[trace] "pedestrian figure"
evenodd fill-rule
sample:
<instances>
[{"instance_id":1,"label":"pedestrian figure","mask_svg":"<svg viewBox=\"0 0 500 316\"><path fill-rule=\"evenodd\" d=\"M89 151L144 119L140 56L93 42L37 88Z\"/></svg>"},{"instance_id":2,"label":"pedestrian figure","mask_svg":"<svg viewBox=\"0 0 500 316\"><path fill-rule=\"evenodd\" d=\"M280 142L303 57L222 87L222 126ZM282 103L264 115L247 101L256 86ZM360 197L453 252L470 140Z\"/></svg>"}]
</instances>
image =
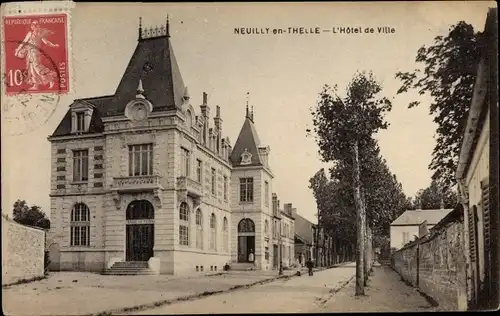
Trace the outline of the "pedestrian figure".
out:
<instances>
[{"instance_id":1,"label":"pedestrian figure","mask_svg":"<svg viewBox=\"0 0 500 316\"><path fill-rule=\"evenodd\" d=\"M309 259L306 263L307 269L308 267L308 272L309 276L312 276L313 274L313 263L311 259Z\"/></svg>"},{"instance_id":2,"label":"pedestrian figure","mask_svg":"<svg viewBox=\"0 0 500 316\"><path fill-rule=\"evenodd\" d=\"M248 259L248 261L252 263L254 262L254 258L253 249L251 249L250 252Z\"/></svg>"},{"instance_id":3,"label":"pedestrian figure","mask_svg":"<svg viewBox=\"0 0 500 316\"><path fill-rule=\"evenodd\" d=\"M299 259L297 257L296 262L296 266L297 270L296 274L299 276L301 276L301 272L302 266Z\"/></svg>"}]
</instances>

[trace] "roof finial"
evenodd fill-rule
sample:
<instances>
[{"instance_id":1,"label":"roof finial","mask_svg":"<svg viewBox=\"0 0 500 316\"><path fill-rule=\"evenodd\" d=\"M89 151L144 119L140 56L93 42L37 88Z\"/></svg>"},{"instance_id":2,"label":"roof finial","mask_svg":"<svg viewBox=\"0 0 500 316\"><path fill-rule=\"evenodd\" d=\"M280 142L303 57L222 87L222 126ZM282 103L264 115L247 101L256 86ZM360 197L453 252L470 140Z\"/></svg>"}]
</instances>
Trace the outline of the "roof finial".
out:
<instances>
[{"instance_id":1,"label":"roof finial","mask_svg":"<svg viewBox=\"0 0 500 316\"><path fill-rule=\"evenodd\" d=\"M251 113L251 119L253 122L254 116L254 107L252 104Z\"/></svg>"},{"instance_id":2,"label":"roof finial","mask_svg":"<svg viewBox=\"0 0 500 316\"><path fill-rule=\"evenodd\" d=\"M248 118L250 117L249 108L249 92L247 92L246 97L246 117Z\"/></svg>"},{"instance_id":3,"label":"roof finial","mask_svg":"<svg viewBox=\"0 0 500 316\"><path fill-rule=\"evenodd\" d=\"M166 35L169 39L170 36L169 29L169 16L167 13L166 28Z\"/></svg>"},{"instance_id":4,"label":"roof finial","mask_svg":"<svg viewBox=\"0 0 500 316\"><path fill-rule=\"evenodd\" d=\"M138 84L136 98L139 98L144 99L145 97L143 95L144 91L142 83L142 79L139 79L139 83Z\"/></svg>"},{"instance_id":5,"label":"roof finial","mask_svg":"<svg viewBox=\"0 0 500 316\"><path fill-rule=\"evenodd\" d=\"M138 32L139 34L138 39L141 40L142 38L142 17L139 17L139 27Z\"/></svg>"}]
</instances>

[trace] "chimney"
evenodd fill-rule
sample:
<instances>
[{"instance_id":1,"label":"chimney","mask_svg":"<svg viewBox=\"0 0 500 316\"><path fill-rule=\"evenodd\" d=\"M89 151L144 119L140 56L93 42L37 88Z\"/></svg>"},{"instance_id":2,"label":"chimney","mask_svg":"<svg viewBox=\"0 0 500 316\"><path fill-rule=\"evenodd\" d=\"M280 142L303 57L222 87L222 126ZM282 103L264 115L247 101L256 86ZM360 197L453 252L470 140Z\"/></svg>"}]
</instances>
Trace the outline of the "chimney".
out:
<instances>
[{"instance_id":1,"label":"chimney","mask_svg":"<svg viewBox=\"0 0 500 316\"><path fill-rule=\"evenodd\" d=\"M292 210L292 203L287 203L285 204L284 205L284 211L286 214L291 216Z\"/></svg>"},{"instance_id":2,"label":"chimney","mask_svg":"<svg viewBox=\"0 0 500 316\"><path fill-rule=\"evenodd\" d=\"M292 208L292 217L294 217L295 218L297 214L297 209L296 208Z\"/></svg>"},{"instance_id":3,"label":"chimney","mask_svg":"<svg viewBox=\"0 0 500 316\"><path fill-rule=\"evenodd\" d=\"M273 215L277 215L278 205L277 195L276 193L272 193L272 205Z\"/></svg>"},{"instance_id":4,"label":"chimney","mask_svg":"<svg viewBox=\"0 0 500 316\"><path fill-rule=\"evenodd\" d=\"M203 137L203 143L207 146L209 142L209 135L208 133L209 121L208 119L210 110L207 104L207 93L203 92L203 100L202 105L200 105L202 116L204 120L202 132Z\"/></svg>"}]
</instances>

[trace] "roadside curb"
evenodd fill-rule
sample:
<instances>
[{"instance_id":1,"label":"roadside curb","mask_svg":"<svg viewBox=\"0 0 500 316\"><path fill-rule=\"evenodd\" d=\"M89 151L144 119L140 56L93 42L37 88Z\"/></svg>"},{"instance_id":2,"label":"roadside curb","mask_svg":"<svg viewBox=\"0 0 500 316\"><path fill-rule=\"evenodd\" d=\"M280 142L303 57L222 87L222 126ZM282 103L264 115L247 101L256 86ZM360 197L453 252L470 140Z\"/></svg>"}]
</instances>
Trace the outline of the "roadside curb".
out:
<instances>
[{"instance_id":1,"label":"roadside curb","mask_svg":"<svg viewBox=\"0 0 500 316\"><path fill-rule=\"evenodd\" d=\"M257 285L261 285L273 282L281 279L288 280L294 277L299 277L295 274L285 275L277 276L265 279L251 283L247 284L236 285L224 290L208 291L200 293L192 294L175 298L153 302L129 307L119 308L104 311L95 313L86 314L84 315L91 316L95 316L114 315L139 311L150 309L173 304L178 302L195 300L203 297L210 296L218 294L227 293L241 289L246 289ZM318 272L344 265L343 264L324 268L316 271Z\"/></svg>"},{"instance_id":2,"label":"roadside curb","mask_svg":"<svg viewBox=\"0 0 500 316\"><path fill-rule=\"evenodd\" d=\"M258 281L248 284L244 284L233 286L227 289L223 290L211 291L207 291L200 293L193 294L176 298L164 300L128 307L120 308L109 310L104 311L96 313L87 314L85 315L92 316L96 316L113 315L145 310L159 307L179 302L193 300L207 296L211 296L217 294L228 293L236 290L249 288L257 285L261 285L265 284L281 279L289 279L296 275L283 275Z\"/></svg>"}]
</instances>

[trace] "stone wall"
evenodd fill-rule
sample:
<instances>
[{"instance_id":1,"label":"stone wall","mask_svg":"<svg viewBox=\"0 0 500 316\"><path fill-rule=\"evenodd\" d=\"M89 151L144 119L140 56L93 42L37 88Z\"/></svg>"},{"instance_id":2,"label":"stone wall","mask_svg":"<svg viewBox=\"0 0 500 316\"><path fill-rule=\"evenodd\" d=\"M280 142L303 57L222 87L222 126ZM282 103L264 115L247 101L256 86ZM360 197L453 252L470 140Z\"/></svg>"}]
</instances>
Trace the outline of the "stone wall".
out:
<instances>
[{"instance_id":1,"label":"stone wall","mask_svg":"<svg viewBox=\"0 0 500 316\"><path fill-rule=\"evenodd\" d=\"M44 256L45 232L42 230L21 225L2 216L2 285L10 284L25 279L30 279L44 276Z\"/></svg>"},{"instance_id":2,"label":"stone wall","mask_svg":"<svg viewBox=\"0 0 500 316\"><path fill-rule=\"evenodd\" d=\"M431 297L439 304L440 310L450 310L454 311L467 309L466 268L464 252L463 225L462 220L452 219L448 216L432 230L430 234L407 245L392 255L392 267L400 275L402 279Z\"/></svg>"}]
</instances>

